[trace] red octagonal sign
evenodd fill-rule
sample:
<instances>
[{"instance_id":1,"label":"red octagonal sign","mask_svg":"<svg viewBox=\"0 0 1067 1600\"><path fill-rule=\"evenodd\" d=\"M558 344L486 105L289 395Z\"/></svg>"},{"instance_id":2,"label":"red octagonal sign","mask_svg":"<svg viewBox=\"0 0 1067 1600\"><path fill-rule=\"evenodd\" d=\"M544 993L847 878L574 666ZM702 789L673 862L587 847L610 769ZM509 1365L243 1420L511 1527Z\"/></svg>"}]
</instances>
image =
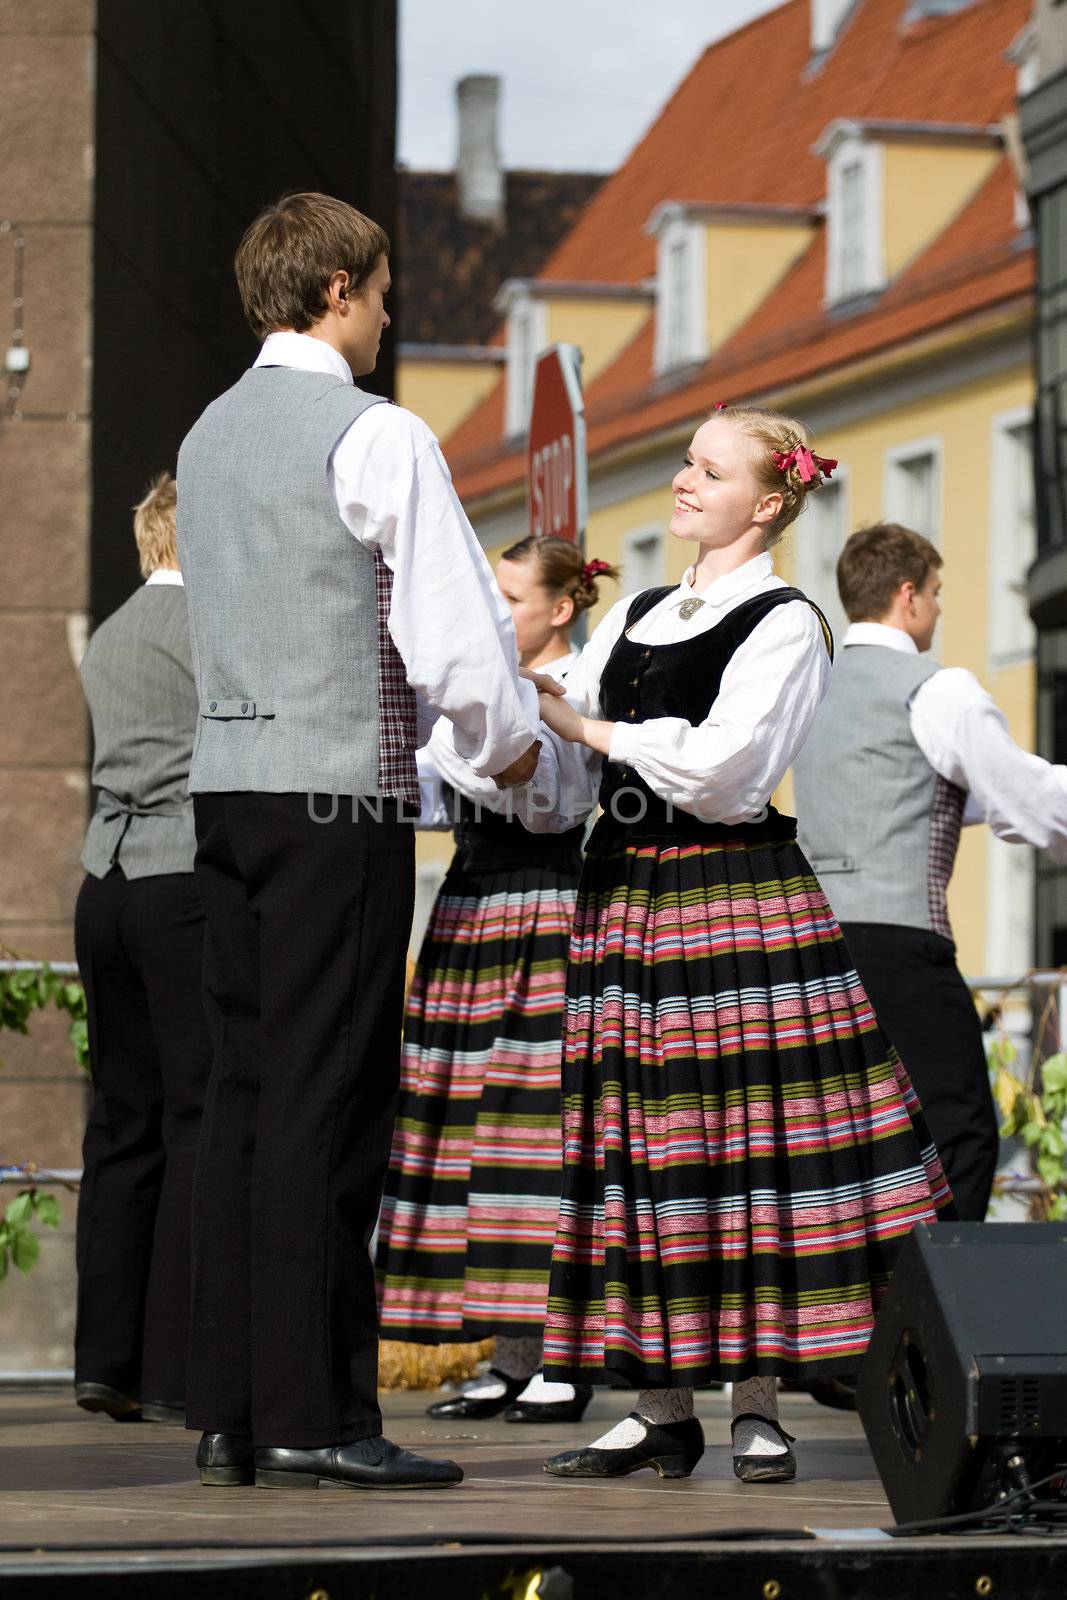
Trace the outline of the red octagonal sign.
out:
<instances>
[{"instance_id":1,"label":"red octagonal sign","mask_svg":"<svg viewBox=\"0 0 1067 1600\"><path fill-rule=\"evenodd\" d=\"M586 516L586 469L584 403L581 387L579 347L557 343L542 353L536 363L529 433L527 464L529 527L534 536L551 535L579 543L584 531Z\"/></svg>"}]
</instances>

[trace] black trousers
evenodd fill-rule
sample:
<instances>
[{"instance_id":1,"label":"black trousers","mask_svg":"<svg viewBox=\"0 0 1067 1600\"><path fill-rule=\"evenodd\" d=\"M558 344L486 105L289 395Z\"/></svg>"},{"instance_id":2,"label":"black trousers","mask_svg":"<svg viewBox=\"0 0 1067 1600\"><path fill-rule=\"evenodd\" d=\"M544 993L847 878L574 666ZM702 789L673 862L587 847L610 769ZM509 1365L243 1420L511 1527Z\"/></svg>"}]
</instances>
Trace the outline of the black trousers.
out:
<instances>
[{"instance_id":1,"label":"black trousers","mask_svg":"<svg viewBox=\"0 0 1067 1600\"><path fill-rule=\"evenodd\" d=\"M386 801L381 821L343 797L241 793L196 795L197 871L207 917L204 1002L215 1047L195 1182L193 1311L187 1413L190 1427L249 1434L261 1445L313 1447L370 1437L382 1431L377 1396L377 1311L369 1250L387 1167L399 1081L405 959L414 899L414 829Z\"/></svg>"},{"instance_id":2,"label":"black trousers","mask_svg":"<svg viewBox=\"0 0 1067 1600\"><path fill-rule=\"evenodd\" d=\"M177 1402L184 1400L190 1288L190 1218L194 1164L211 1055L201 996L204 914L194 874L169 874L128 881L116 867L103 880L87 876L78 897L75 919L76 953L86 993L93 1093L83 1149L84 1173L78 1209L76 1246L78 1281L75 1363L77 1380L106 1383L133 1397Z\"/></svg>"},{"instance_id":3,"label":"black trousers","mask_svg":"<svg viewBox=\"0 0 1067 1600\"><path fill-rule=\"evenodd\" d=\"M979 1021L971 995L956 965L954 944L938 934L904 926L851 922L841 926L847 945L883 1030L897 1050L917 1092L952 1189L960 1220L985 1220L998 1156L998 1127Z\"/></svg>"}]
</instances>

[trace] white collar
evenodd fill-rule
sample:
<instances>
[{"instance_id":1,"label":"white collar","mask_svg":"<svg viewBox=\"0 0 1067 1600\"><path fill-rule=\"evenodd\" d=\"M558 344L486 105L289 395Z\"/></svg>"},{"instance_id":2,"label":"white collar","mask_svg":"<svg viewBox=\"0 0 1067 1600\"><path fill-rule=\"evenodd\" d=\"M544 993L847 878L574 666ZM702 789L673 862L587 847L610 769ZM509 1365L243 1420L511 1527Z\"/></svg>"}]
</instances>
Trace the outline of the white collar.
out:
<instances>
[{"instance_id":1,"label":"white collar","mask_svg":"<svg viewBox=\"0 0 1067 1600\"><path fill-rule=\"evenodd\" d=\"M764 551L739 567L714 580L701 592L700 599L713 606L725 604L737 595L757 586L773 575L773 562L770 552ZM694 598L693 584L694 567L690 566L686 571L673 595L669 598L668 609L672 609L686 600Z\"/></svg>"},{"instance_id":2,"label":"white collar","mask_svg":"<svg viewBox=\"0 0 1067 1600\"><path fill-rule=\"evenodd\" d=\"M145 586L162 585L180 586L184 587L183 576L179 570L160 567L154 570L145 581Z\"/></svg>"},{"instance_id":3,"label":"white collar","mask_svg":"<svg viewBox=\"0 0 1067 1600\"><path fill-rule=\"evenodd\" d=\"M253 366L277 366L331 374L351 385L355 382L351 370L341 354L322 339L290 330L269 333Z\"/></svg>"},{"instance_id":4,"label":"white collar","mask_svg":"<svg viewBox=\"0 0 1067 1600\"><path fill-rule=\"evenodd\" d=\"M918 648L911 636L901 629L885 624L874 622L860 622L849 625L842 642L842 648L858 645L875 645L910 654L918 654Z\"/></svg>"}]
</instances>

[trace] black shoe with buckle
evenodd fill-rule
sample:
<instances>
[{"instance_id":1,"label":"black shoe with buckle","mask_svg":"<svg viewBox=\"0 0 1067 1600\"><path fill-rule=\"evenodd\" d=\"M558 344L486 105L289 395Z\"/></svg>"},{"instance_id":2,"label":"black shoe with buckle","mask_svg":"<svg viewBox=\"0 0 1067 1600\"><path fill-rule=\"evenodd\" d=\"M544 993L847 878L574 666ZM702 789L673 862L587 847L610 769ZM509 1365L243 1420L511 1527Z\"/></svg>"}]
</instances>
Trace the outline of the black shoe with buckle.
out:
<instances>
[{"instance_id":1,"label":"black shoe with buckle","mask_svg":"<svg viewBox=\"0 0 1067 1600\"><path fill-rule=\"evenodd\" d=\"M254 1452L251 1438L240 1434L204 1432L201 1437L196 1456L201 1485L234 1487L253 1484L255 1477L253 1460Z\"/></svg>"},{"instance_id":2,"label":"black shoe with buckle","mask_svg":"<svg viewBox=\"0 0 1067 1600\"><path fill-rule=\"evenodd\" d=\"M95 1382L76 1382L75 1387L75 1399L78 1406L91 1413L104 1413L121 1422L140 1421L142 1414L141 1402L108 1385Z\"/></svg>"},{"instance_id":3,"label":"black shoe with buckle","mask_svg":"<svg viewBox=\"0 0 1067 1600\"><path fill-rule=\"evenodd\" d=\"M543 1470L550 1475L567 1478L606 1478L630 1474L645 1467L653 1468L661 1478L671 1479L688 1477L703 1456L705 1441L700 1422L694 1417L680 1422L661 1425L652 1424L633 1412L629 1416L640 1423L646 1432L639 1444L617 1449L604 1449L591 1446L552 1457L543 1464Z\"/></svg>"},{"instance_id":4,"label":"black shoe with buckle","mask_svg":"<svg viewBox=\"0 0 1067 1600\"><path fill-rule=\"evenodd\" d=\"M312 1449L277 1447L256 1449L255 1454L255 1483L260 1487L283 1489L318 1489L321 1483L364 1489L412 1489L449 1487L462 1481L463 1471L454 1461L421 1458L378 1435L361 1441Z\"/></svg>"},{"instance_id":5,"label":"black shoe with buckle","mask_svg":"<svg viewBox=\"0 0 1067 1600\"><path fill-rule=\"evenodd\" d=\"M772 1455L754 1454L733 1455L734 1475L745 1483L770 1482L787 1482L795 1479L797 1471L796 1457L789 1447L795 1441L794 1437L785 1432L778 1422L754 1412L745 1412L735 1417L731 1424L731 1437L738 1423L743 1421L758 1422L776 1433L785 1447L784 1451Z\"/></svg>"},{"instance_id":6,"label":"black shoe with buckle","mask_svg":"<svg viewBox=\"0 0 1067 1600\"><path fill-rule=\"evenodd\" d=\"M498 1415L510 1406L530 1381L530 1376L516 1379L490 1369L488 1376L497 1380L504 1385L504 1392L498 1396L478 1398L461 1391L429 1406L425 1415L436 1420L483 1420Z\"/></svg>"},{"instance_id":7,"label":"black shoe with buckle","mask_svg":"<svg viewBox=\"0 0 1067 1600\"><path fill-rule=\"evenodd\" d=\"M504 1411L504 1420L509 1423L575 1422L581 1420L593 1396L592 1385L573 1385L574 1395L573 1399L562 1401L542 1402L517 1400Z\"/></svg>"}]
</instances>

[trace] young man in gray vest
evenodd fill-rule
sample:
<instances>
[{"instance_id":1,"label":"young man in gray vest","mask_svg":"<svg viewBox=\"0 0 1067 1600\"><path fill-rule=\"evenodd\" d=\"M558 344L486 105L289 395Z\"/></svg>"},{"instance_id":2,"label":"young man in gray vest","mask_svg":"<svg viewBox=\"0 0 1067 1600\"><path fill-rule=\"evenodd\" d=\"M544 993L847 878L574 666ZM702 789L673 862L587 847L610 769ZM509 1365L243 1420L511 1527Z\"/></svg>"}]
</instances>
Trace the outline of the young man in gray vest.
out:
<instances>
[{"instance_id":1,"label":"young man in gray vest","mask_svg":"<svg viewBox=\"0 0 1067 1600\"><path fill-rule=\"evenodd\" d=\"M942 668L928 656L940 611L941 557L929 540L897 524L878 524L851 535L837 564L838 589L850 624L814 728L793 768L800 841L828 896L876 1014L912 1079L943 1162L961 1220L983 1220L996 1168L998 1132L978 1017L957 963L945 897L964 820L986 821L1000 838L1045 848L1059 861L1067 860L1067 768L1050 764L1016 746L998 708L970 671Z\"/></svg>"},{"instance_id":2,"label":"young man in gray vest","mask_svg":"<svg viewBox=\"0 0 1067 1600\"><path fill-rule=\"evenodd\" d=\"M527 781L536 766L536 693L518 682L513 627L430 430L413 415L353 386L375 367L389 285L388 240L377 224L330 196L297 193L269 208L248 228L234 262L244 310L263 347L255 366L204 412L183 443L178 464L179 553L188 593L200 716L191 772L198 842L197 871L207 912L206 1002L215 1048L197 1167L188 1419L204 1432L197 1457L203 1483L296 1487L430 1487L460 1481L455 1463L426 1461L382 1439L377 1393L377 1319L368 1244L378 1212L398 1089L403 977L414 890L412 818L420 803L414 755L436 711L448 716L471 767L503 784Z\"/></svg>"},{"instance_id":3,"label":"young man in gray vest","mask_svg":"<svg viewBox=\"0 0 1067 1600\"><path fill-rule=\"evenodd\" d=\"M188 778L198 711L190 648L188 614L175 545L175 481L163 473L135 509L134 530L145 584L94 631L80 666L94 736L93 782L99 793L81 857L87 873L74 913L76 950L87 1003L93 1093L83 1146L83 1174L77 1214L78 1297L75 1342L75 1397L80 1407L124 1420L184 1421L190 1285L190 1217L197 1142L212 1053L201 996L205 918L193 867L196 845Z\"/></svg>"}]
</instances>

